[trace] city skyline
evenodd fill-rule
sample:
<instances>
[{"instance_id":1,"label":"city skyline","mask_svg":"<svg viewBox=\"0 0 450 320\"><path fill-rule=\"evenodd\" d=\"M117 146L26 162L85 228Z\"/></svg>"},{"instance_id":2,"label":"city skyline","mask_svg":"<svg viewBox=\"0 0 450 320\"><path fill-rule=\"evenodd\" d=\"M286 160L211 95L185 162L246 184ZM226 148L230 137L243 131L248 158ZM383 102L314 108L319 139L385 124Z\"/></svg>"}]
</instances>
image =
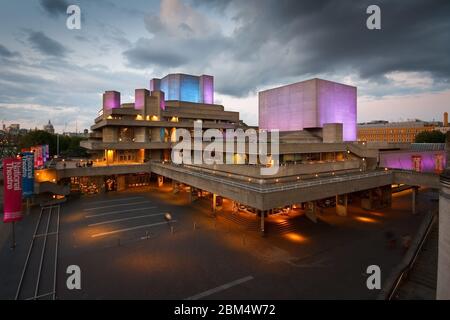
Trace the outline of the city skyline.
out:
<instances>
[{"instance_id":1,"label":"city skyline","mask_svg":"<svg viewBox=\"0 0 450 320\"><path fill-rule=\"evenodd\" d=\"M365 24L367 3L341 2L337 5L327 1L317 4L286 1L276 6L274 1L268 0L255 6L253 2L223 1L189 1L175 0L149 1L133 1L125 7L118 1L76 1L81 10L81 30L70 30L66 28L68 2L61 0L42 0L30 3L5 3L0 14L3 22L0 50L0 82L0 119L6 124L21 123L23 127L41 127L55 111L52 121L57 132L74 130L77 122L79 128L88 128L91 120L101 107L101 94L107 90L121 90L124 102L134 102L134 88L148 88L150 79L162 76L166 70L172 73L213 74L216 80L215 103L224 105L228 110L240 112L243 120L250 125L257 125L258 111L257 92L273 87L317 77L352 85L358 86L358 123L381 119L394 121L418 118L426 121L440 120L442 113L450 109L449 63L446 57L450 49L447 40L449 23L446 19L450 5L438 2L415 1L405 7L399 2L380 3L382 10L382 30L367 30Z\"/></svg>"}]
</instances>

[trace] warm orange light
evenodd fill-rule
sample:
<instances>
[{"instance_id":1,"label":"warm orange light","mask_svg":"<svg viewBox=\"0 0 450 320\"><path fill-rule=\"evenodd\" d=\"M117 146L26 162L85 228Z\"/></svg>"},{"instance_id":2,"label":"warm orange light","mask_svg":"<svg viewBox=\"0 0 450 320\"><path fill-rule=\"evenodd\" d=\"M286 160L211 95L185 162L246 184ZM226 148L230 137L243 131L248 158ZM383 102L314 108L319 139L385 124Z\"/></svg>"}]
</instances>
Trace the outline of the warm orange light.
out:
<instances>
[{"instance_id":1,"label":"warm orange light","mask_svg":"<svg viewBox=\"0 0 450 320\"><path fill-rule=\"evenodd\" d=\"M358 216L354 218L356 219L356 220L367 223L378 223L378 221L372 218Z\"/></svg>"},{"instance_id":2,"label":"warm orange light","mask_svg":"<svg viewBox=\"0 0 450 320\"><path fill-rule=\"evenodd\" d=\"M303 236L299 234L294 232L290 232L290 233L285 234L285 236L288 240L299 243L303 243L307 241L307 239Z\"/></svg>"}]
</instances>

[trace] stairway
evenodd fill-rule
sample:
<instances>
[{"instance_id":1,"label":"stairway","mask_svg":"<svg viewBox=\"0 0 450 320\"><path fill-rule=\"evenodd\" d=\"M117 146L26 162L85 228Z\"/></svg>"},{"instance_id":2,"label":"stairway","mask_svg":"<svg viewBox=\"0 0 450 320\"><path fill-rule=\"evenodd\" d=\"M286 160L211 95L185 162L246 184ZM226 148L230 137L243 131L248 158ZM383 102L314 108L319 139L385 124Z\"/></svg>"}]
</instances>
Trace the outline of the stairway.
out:
<instances>
[{"instance_id":1,"label":"stairway","mask_svg":"<svg viewBox=\"0 0 450 320\"><path fill-rule=\"evenodd\" d=\"M397 295L397 299L402 300L406 299L433 300L435 299L436 292L437 276L438 241L438 223L436 222L433 226L423 247L412 269L404 283L400 288Z\"/></svg>"}]
</instances>

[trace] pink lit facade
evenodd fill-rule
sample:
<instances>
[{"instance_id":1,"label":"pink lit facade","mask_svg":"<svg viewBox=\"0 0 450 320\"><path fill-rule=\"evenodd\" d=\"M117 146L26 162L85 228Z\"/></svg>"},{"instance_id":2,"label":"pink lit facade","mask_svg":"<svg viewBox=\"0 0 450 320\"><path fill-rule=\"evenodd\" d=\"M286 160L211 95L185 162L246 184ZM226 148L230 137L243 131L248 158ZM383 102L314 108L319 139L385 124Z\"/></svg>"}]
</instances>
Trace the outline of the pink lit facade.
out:
<instances>
[{"instance_id":1,"label":"pink lit facade","mask_svg":"<svg viewBox=\"0 0 450 320\"><path fill-rule=\"evenodd\" d=\"M356 87L346 85L321 79L312 79L277 88L267 90L259 93L259 127L262 129L277 129L281 131L295 131L310 128L323 128L324 124L331 123L342 123L343 127L343 141L355 141L357 133L356 121L357 119L357 91Z\"/></svg>"},{"instance_id":2,"label":"pink lit facade","mask_svg":"<svg viewBox=\"0 0 450 320\"><path fill-rule=\"evenodd\" d=\"M387 168L409 170L420 172L428 172L441 173L446 166L446 156L445 151L392 151L388 152L380 152L380 162L379 166Z\"/></svg>"}]
</instances>

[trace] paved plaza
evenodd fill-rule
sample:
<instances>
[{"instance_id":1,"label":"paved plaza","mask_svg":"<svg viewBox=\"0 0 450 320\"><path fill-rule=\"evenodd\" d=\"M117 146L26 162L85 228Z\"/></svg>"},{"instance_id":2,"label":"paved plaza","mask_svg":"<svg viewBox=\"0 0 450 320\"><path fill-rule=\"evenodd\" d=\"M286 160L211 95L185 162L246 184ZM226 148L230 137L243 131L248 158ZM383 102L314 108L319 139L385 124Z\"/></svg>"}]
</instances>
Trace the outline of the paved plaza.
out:
<instances>
[{"instance_id":1,"label":"paved plaza","mask_svg":"<svg viewBox=\"0 0 450 320\"><path fill-rule=\"evenodd\" d=\"M431 192L423 189L419 194L419 214L411 215L411 191L394 194L392 208L370 212L350 205L348 217L337 216L334 208L323 209L317 224L310 221L299 211L270 216L266 221L267 236L262 238L258 230L259 220L250 213L232 213L225 199L223 210L212 216L210 199L202 198L190 204L188 194L184 191L174 195L170 186L151 187L71 199L61 206L56 277L56 299L312 299L375 299L380 291L366 288L366 267L375 264L381 267L383 282L405 254L400 247L391 249L386 246L385 232L390 231L399 237L406 234L414 235L427 212L438 207ZM17 247L13 252L10 248L9 225L1 225L0 278L0 298L14 300L40 210L35 208L24 220L16 225ZM54 273L52 268L55 257L55 235L49 235L40 280L40 295L51 289ZM33 296L42 243L36 238L29 268L23 280L23 288L19 297L25 299ZM68 290L66 286L66 267L77 264L81 270L81 290ZM42 221L49 221L49 234L56 229L56 216L48 217L43 212ZM168 223L165 218L167 212L173 219Z\"/></svg>"}]
</instances>

